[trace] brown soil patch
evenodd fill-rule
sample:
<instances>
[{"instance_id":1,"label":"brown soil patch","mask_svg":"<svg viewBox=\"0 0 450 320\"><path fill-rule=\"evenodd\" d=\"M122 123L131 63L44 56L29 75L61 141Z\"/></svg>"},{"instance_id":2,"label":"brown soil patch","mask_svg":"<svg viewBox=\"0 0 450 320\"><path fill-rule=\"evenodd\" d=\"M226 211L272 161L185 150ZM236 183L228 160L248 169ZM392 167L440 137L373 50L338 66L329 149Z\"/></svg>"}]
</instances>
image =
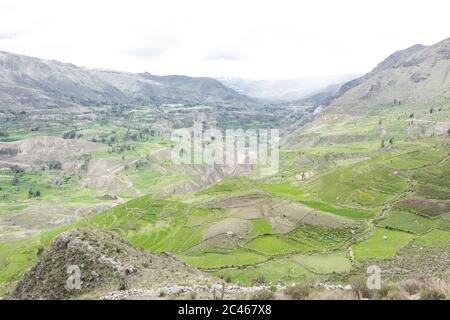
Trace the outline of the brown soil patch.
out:
<instances>
[{"instance_id":1,"label":"brown soil patch","mask_svg":"<svg viewBox=\"0 0 450 320\"><path fill-rule=\"evenodd\" d=\"M340 228L352 225L355 222L350 219L323 212L295 203L284 200L283 201L275 202L270 206L266 206L264 209L264 215L272 225L276 229L282 232L288 232L294 229L298 224L307 224L331 228Z\"/></svg>"},{"instance_id":2,"label":"brown soil patch","mask_svg":"<svg viewBox=\"0 0 450 320\"><path fill-rule=\"evenodd\" d=\"M268 199L268 195L265 193L260 193L253 192L249 193L245 193L234 196L221 200L213 201L204 205L210 208L235 208L255 205L260 203Z\"/></svg>"},{"instance_id":3,"label":"brown soil patch","mask_svg":"<svg viewBox=\"0 0 450 320\"><path fill-rule=\"evenodd\" d=\"M250 233L252 228L252 224L247 220L235 218L227 218L211 225L203 234L203 240L219 235L224 235L245 237Z\"/></svg>"},{"instance_id":4,"label":"brown soil patch","mask_svg":"<svg viewBox=\"0 0 450 320\"><path fill-rule=\"evenodd\" d=\"M401 201L397 203L396 207L418 214L423 215L430 217L435 217L440 215L446 213L450 212L450 200L433 200L421 198L410 198Z\"/></svg>"},{"instance_id":5,"label":"brown soil patch","mask_svg":"<svg viewBox=\"0 0 450 320\"><path fill-rule=\"evenodd\" d=\"M63 163L76 160L82 155L97 150L104 150L106 147L100 144L94 143L81 139L65 139L57 137L41 136L14 142L0 142L0 149L13 149L17 150L17 155L7 158L10 161L27 164L45 164L53 160L61 161Z\"/></svg>"}]
</instances>

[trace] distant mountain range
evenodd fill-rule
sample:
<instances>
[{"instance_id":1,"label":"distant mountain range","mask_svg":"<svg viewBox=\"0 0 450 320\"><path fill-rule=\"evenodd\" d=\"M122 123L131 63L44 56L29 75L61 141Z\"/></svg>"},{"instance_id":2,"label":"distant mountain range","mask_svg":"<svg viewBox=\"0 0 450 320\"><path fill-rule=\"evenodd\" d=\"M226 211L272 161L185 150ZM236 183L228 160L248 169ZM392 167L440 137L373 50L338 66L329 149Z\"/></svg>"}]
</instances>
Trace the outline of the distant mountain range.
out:
<instances>
[{"instance_id":1,"label":"distant mountain range","mask_svg":"<svg viewBox=\"0 0 450 320\"><path fill-rule=\"evenodd\" d=\"M84 105L120 104L183 103L238 104L242 105L255 103L255 99L240 94L224 85L215 79L203 77L192 77L175 75L165 76L158 76L147 73L138 74L114 71L88 69L70 64L19 55L0 51L0 110L15 107L62 107Z\"/></svg>"},{"instance_id":2,"label":"distant mountain range","mask_svg":"<svg viewBox=\"0 0 450 320\"><path fill-rule=\"evenodd\" d=\"M333 76L323 77L315 77L291 79L254 80L238 78L218 78L223 84L233 89L242 94L252 97L279 102L294 101L304 99L319 94L335 94L339 89L341 85L350 80L357 78L360 75L350 74Z\"/></svg>"},{"instance_id":3,"label":"distant mountain range","mask_svg":"<svg viewBox=\"0 0 450 320\"><path fill-rule=\"evenodd\" d=\"M351 74L338 76L279 80L252 80L236 78L222 78L192 77L176 75L158 76L147 73L133 73L83 68L72 64L46 60L0 51L0 110L10 108L88 106L111 104L152 104L175 103L194 104L255 105L262 100L274 102L292 101L304 104L324 104L349 109L391 104L394 100L406 103L427 103L437 98L444 99L450 97L450 37L432 46L415 45L409 48L393 53L370 72L358 78Z\"/></svg>"}]
</instances>

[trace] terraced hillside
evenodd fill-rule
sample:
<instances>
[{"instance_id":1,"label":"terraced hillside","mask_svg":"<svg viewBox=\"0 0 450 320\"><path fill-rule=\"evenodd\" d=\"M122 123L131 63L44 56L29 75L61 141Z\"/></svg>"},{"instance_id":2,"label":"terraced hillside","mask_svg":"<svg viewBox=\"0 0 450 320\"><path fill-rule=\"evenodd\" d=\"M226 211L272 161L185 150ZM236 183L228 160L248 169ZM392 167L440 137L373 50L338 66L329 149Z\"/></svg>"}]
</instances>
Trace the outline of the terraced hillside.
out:
<instances>
[{"instance_id":1,"label":"terraced hillside","mask_svg":"<svg viewBox=\"0 0 450 320\"><path fill-rule=\"evenodd\" d=\"M268 127L272 124L288 127L311 116L311 112L304 110L279 110L273 106L265 106L255 109L248 108L244 110L228 106L204 105L187 106L179 105L151 105L147 106L98 106L64 112L55 110L43 116L42 110L28 110L24 112L0 112L0 241L1 289L2 295L10 290L12 285L37 258L36 253L50 244L50 239L58 232L109 208L115 207L135 198L148 194L157 199L164 199L175 194L192 192L219 181L228 176L245 175L250 172L252 166L211 167L199 165L195 166L174 165L170 160L171 141L170 136L173 129L187 126L195 120L202 120L208 123L215 123L224 129L240 125L246 128Z\"/></svg>"},{"instance_id":2,"label":"terraced hillside","mask_svg":"<svg viewBox=\"0 0 450 320\"><path fill-rule=\"evenodd\" d=\"M417 255L422 257L422 264L393 274L399 278L447 274L449 262L443 252L449 252L450 236L450 217L446 192L450 189L445 174L450 168L450 147L448 137L399 143L390 150L379 150L371 157L352 161L329 162L325 168L322 164L288 165L284 170L307 170L315 172L314 176L300 181L293 176L283 177L284 173L269 179L258 179L254 177L231 177L199 191L164 197L147 195L70 224L47 231L26 241L7 242L2 248L3 258L2 280L7 281L20 275L33 260L36 250L64 230L75 228L106 228L136 246L155 252L168 251L189 264L229 281L245 284L286 282L304 280L339 281L359 272L368 263L385 264L392 260ZM290 157L298 160L302 158L304 151L289 151Z\"/></svg>"}]
</instances>

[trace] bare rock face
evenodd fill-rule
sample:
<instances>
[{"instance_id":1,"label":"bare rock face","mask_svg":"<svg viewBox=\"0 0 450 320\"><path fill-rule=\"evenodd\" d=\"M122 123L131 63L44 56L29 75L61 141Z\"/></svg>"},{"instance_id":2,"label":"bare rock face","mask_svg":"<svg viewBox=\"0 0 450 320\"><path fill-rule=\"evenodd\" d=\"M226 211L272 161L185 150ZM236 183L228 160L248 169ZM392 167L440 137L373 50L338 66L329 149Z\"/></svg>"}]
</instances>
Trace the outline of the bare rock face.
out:
<instances>
[{"instance_id":1,"label":"bare rock face","mask_svg":"<svg viewBox=\"0 0 450 320\"><path fill-rule=\"evenodd\" d=\"M176 283L194 283L207 281L208 277L196 269L186 265L175 257L166 253L156 254L134 247L110 233L98 230L76 230L64 233L56 237L49 248L43 251L36 265L27 272L19 282L10 296L15 299L65 299L86 297L94 298L115 290L126 290L132 288L146 289L157 288Z\"/></svg>"}]
</instances>

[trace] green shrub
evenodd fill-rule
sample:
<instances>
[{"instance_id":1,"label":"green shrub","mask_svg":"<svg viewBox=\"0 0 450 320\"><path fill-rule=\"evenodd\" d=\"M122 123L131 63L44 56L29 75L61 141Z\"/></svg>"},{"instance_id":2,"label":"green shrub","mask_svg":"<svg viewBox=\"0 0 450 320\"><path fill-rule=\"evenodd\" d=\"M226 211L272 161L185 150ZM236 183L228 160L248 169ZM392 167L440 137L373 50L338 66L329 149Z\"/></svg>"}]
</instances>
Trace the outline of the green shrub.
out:
<instances>
[{"instance_id":1,"label":"green shrub","mask_svg":"<svg viewBox=\"0 0 450 320\"><path fill-rule=\"evenodd\" d=\"M446 298L445 294L440 291L440 290L432 288L430 288L421 292L420 295L421 300L445 300Z\"/></svg>"},{"instance_id":2,"label":"green shrub","mask_svg":"<svg viewBox=\"0 0 450 320\"><path fill-rule=\"evenodd\" d=\"M53 161L50 161L48 165L50 171L51 170L61 170L62 168L62 164L61 162L56 160L51 160Z\"/></svg>"},{"instance_id":3,"label":"green shrub","mask_svg":"<svg viewBox=\"0 0 450 320\"><path fill-rule=\"evenodd\" d=\"M378 299L384 299L388 298L390 294L400 292L400 289L397 287L393 285L384 285L380 288L382 289L377 290L375 296Z\"/></svg>"},{"instance_id":4,"label":"green shrub","mask_svg":"<svg viewBox=\"0 0 450 320\"><path fill-rule=\"evenodd\" d=\"M384 285L386 286L382 286L382 288L376 291L376 295L374 296L378 299L385 300L406 300L407 296L403 293L401 291L397 286L393 285Z\"/></svg>"},{"instance_id":5,"label":"green shrub","mask_svg":"<svg viewBox=\"0 0 450 320\"><path fill-rule=\"evenodd\" d=\"M350 278L350 284L352 288L352 289L357 295L359 299L365 298L369 299L373 297L373 290L369 289L367 286L367 281L366 277L362 276L357 276Z\"/></svg>"},{"instance_id":6,"label":"green shrub","mask_svg":"<svg viewBox=\"0 0 450 320\"><path fill-rule=\"evenodd\" d=\"M197 293L193 291L189 294L189 299L192 300L196 300L197 298Z\"/></svg>"},{"instance_id":7,"label":"green shrub","mask_svg":"<svg viewBox=\"0 0 450 320\"><path fill-rule=\"evenodd\" d=\"M77 134L75 130L71 130L73 131L65 132L63 135L63 139L75 139L77 136Z\"/></svg>"},{"instance_id":8,"label":"green shrub","mask_svg":"<svg viewBox=\"0 0 450 320\"><path fill-rule=\"evenodd\" d=\"M304 300L308 298L311 293L311 288L309 285L305 284L297 284L287 288L285 292L291 299L298 300Z\"/></svg>"},{"instance_id":9,"label":"green shrub","mask_svg":"<svg viewBox=\"0 0 450 320\"><path fill-rule=\"evenodd\" d=\"M252 281L252 285L264 285L266 282L265 277L263 275L259 275L254 279Z\"/></svg>"},{"instance_id":10,"label":"green shrub","mask_svg":"<svg viewBox=\"0 0 450 320\"><path fill-rule=\"evenodd\" d=\"M264 290L260 290L254 293L253 294L250 299L253 300L273 300L275 297L275 293L269 290L263 289Z\"/></svg>"},{"instance_id":11,"label":"green shrub","mask_svg":"<svg viewBox=\"0 0 450 320\"><path fill-rule=\"evenodd\" d=\"M390 291L386 296L383 300L407 300L408 298L405 294L400 291Z\"/></svg>"},{"instance_id":12,"label":"green shrub","mask_svg":"<svg viewBox=\"0 0 450 320\"><path fill-rule=\"evenodd\" d=\"M15 174L13 180L12 179L12 184L13 186L17 186L20 182L20 176L17 174Z\"/></svg>"}]
</instances>

